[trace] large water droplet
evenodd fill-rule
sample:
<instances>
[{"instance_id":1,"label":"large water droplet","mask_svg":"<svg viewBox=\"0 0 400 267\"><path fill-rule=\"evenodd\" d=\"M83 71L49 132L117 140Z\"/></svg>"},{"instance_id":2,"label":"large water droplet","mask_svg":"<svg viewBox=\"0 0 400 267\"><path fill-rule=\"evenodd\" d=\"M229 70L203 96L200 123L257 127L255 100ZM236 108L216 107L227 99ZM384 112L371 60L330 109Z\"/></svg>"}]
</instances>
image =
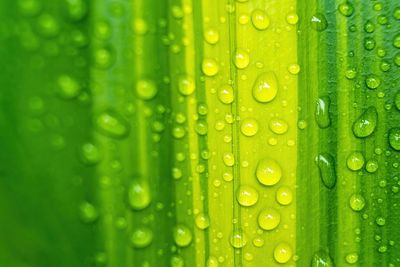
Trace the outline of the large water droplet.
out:
<instances>
[{"instance_id":1,"label":"large water droplet","mask_svg":"<svg viewBox=\"0 0 400 267\"><path fill-rule=\"evenodd\" d=\"M192 234L190 229L186 226L182 224L179 224L174 227L173 234L174 240L177 246L178 245L180 247L185 247L189 245L192 241Z\"/></svg>"},{"instance_id":2,"label":"large water droplet","mask_svg":"<svg viewBox=\"0 0 400 267\"><path fill-rule=\"evenodd\" d=\"M179 77L178 85L178 89L181 94L185 96L191 95L195 90L195 82L193 78L189 76L185 75L183 75Z\"/></svg>"},{"instance_id":3,"label":"large water droplet","mask_svg":"<svg viewBox=\"0 0 400 267\"><path fill-rule=\"evenodd\" d=\"M347 166L350 170L355 171L359 170L363 167L365 162L364 157L362 153L357 151L349 154L349 155L347 158Z\"/></svg>"},{"instance_id":4,"label":"large water droplet","mask_svg":"<svg viewBox=\"0 0 400 267\"><path fill-rule=\"evenodd\" d=\"M130 129L128 122L120 115L117 112L110 110L102 112L98 115L95 122L96 122L96 126L98 131L104 135L109 137L116 138L122 138L126 137L129 133Z\"/></svg>"},{"instance_id":5,"label":"large water droplet","mask_svg":"<svg viewBox=\"0 0 400 267\"><path fill-rule=\"evenodd\" d=\"M311 261L311 267L334 267L333 261L332 260L330 256L327 252L321 250L315 253L314 254Z\"/></svg>"},{"instance_id":6,"label":"large water droplet","mask_svg":"<svg viewBox=\"0 0 400 267\"><path fill-rule=\"evenodd\" d=\"M378 118L378 114L377 113L376 108L371 106L365 111L361 114L353 124L353 125L352 129L355 136L361 138L367 137L371 135L374 131L376 127Z\"/></svg>"},{"instance_id":7,"label":"large water droplet","mask_svg":"<svg viewBox=\"0 0 400 267\"><path fill-rule=\"evenodd\" d=\"M276 97L278 89L278 82L276 76L274 72L266 72L259 75L254 84L252 90L253 97L259 102L264 103L270 102L271 101Z\"/></svg>"},{"instance_id":8,"label":"large water droplet","mask_svg":"<svg viewBox=\"0 0 400 267\"><path fill-rule=\"evenodd\" d=\"M392 148L398 151L400 150L400 128L391 128L389 132L389 143Z\"/></svg>"},{"instance_id":9,"label":"large water droplet","mask_svg":"<svg viewBox=\"0 0 400 267\"><path fill-rule=\"evenodd\" d=\"M136 92L138 97L144 100L150 100L154 98L158 92L158 90L157 86L154 81L142 79L143 80L139 80L136 85Z\"/></svg>"},{"instance_id":10,"label":"large water droplet","mask_svg":"<svg viewBox=\"0 0 400 267\"><path fill-rule=\"evenodd\" d=\"M265 230L272 230L276 228L279 225L280 221L280 213L274 209L270 208L268 208L261 211L258 217L258 223L261 228Z\"/></svg>"},{"instance_id":11,"label":"large water droplet","mask_svg":"<svg viewBox=\"0 0 400 267\"><path fill-rule=\"evenodd\" d=\"M131 236L131 242L134 248L144 248L148 246L152 243L153 237L153 233L150 228L146 227L137 227L133 232Z\"/></svg>"},{"instance_id":12,"label":"large water droplet","mask_svg":"<svg viewBox=\"0 0 400 267\"><path fill-rule=\"evenodd\" d=\"M128 195L128 202L132 209L137 210L142 210L146 208L150 205L151 201L151 194L149 185L147 181L142 179L134 178L129 188Z\"/></svg>"},{"instance_id":13,"label":"large water droplet","mask_svg":"<svg viewBox=\"0 0 400 267\"><path fill-rule=\"evenodd\" d=\"M329 109L331 101L329 97L326 96L318 98L316 105L315 116L316 121L319 127L323 129L329 127L331 123L330 115L329 113Z\"/></svg>"},{"instance_id":14,"label":"large water droplet","mask_svg":"<svg viewBox=\"0 0 400 267\"><path fill-rule=\"evenodd\" d=\"M248 206L252 206L256 204L258 200L259 195L256 189L249 185L241 185L238 189L236 193L236 198L240 205L248 207Z\"/></svg>"},{"instance_id":15,"label":"large water droplet","mask_svg":"<svg viewBox=\"0 0 400 267\"><path fill-rule=\"evenodd\" d=\"M257 166L256 172L256 176L259 182L264 185L270 186L274 185L279 182L282 176L282 171L280 166L275 160L266 158L268 159L264 159L260 160Z\"/></svg>"},{"instance_id":16,"label":"large water droplet","mask_svg":"<svg viewBox=\"0 0 400 267\"><path fill-rule=\"evenodd\" d=\"M323 183L327 188L331 189L335 186L336 182L336 177L335 162L333 156L332 156L328 153L320 153L316 158L316 162L318 166L321 178Z\"/></svg>"}]
</instances>

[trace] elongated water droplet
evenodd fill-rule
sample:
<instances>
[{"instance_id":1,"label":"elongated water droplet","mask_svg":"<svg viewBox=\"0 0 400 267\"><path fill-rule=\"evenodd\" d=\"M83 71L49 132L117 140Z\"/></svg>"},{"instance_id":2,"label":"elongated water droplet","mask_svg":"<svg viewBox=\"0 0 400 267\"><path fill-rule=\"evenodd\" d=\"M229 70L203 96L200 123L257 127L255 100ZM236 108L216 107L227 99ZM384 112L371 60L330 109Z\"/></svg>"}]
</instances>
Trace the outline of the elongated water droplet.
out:
<instances>
[{"instance_id":1,"label":"elongated water droplet","mask_svg":"<svg viewBox=\"0 0 400 267\"><path fill-rule=\"evenodd\" d=\"M389 143L392 148L398 151L400 150L400 128L392 128L389 132Z\"/></svg>"},{"instance_id":2,"label":"elongated water droplet","mask_svg":"<svg viewBox=\"0 0 400 267\"><path fill-rule=\"evenodd\" d=\"M256 204L258 200L259 195L256 189L249 185L241 185L238 189L236 193L236 198L240 205L248 207L248 206L252 206Z\"/></svg>"},{"instance_id":3,"label":"elongated water droplet","mask_svg":"<svg viewBox=\"0 0 400 267\"><path fill-rule=\"evenodd\" d=\"M352 129L355 136L360 138L364 138L369 136L373 133L375 129L377 124L378 116L376 109L376 108L371 106L365 111L361 114L353 124L353 125Z\"/></svg>"},{"instance_id":4,"label":"elongated water droplet","mask_svg":"<svg viewBox=\"0 0 400 267\"><path fill-rule=\"evenodd\" d=\"M316 158L316 162L318 166L321 178L323 183L327 188L331 189L335 186L336 182L336 177L335 162L333 156L327 153L320 153Z\"/></svg>"},{"instance_id":5,"label":"elongated water droplet","mask_svg":"<svg viewBox=\"0 0 400 267\"><path fill-rule=\"evenodd\" d=\"M180 247L185 247L189 245L192 241L192 233L190 229L186 226L182 224L179 224L174 227L173 235L175 243Z\"/></svg>"},{"instance_id":6,"label":"elongated water droplet","mask_svg":"<svg viewBox=\"0 0 400 267\"><path fill-rule=\"evenodd\" d=\"M104 135L109 137L116 138L122 138L126 137L129 133L130 128L128 122L120 115L117 112L110 110L101 113L97 116L96 121L97 130Z\"/></svg>"},{"instance_id":7,"label":"elongated water droplet","mask_svg":"<svg viewBox=\"0 0 400 267\"><path fill-rule=\"evenodd\" d=\"M153 237L153 233L150 228L142 226L143 227L139 227L134 230L131 237L131 242L134 248L144 248L148 246L152 243Z\"/></svg>"},{"instance_id":8,"label":"elongated water droplet","mask_svg":"<svg viewBox=\"0 0 400 267\"><path fill-rule=\"evenodd\" d=\"M239 69L244 69L249 65L250 59L249 54L243 49L237 49L235 54L234 61L235 66Z\"/></svg>"},{"instance_id":9,"label":"elongated water droplet","mask_svg":"<svg viewBox=\"0 0 400 267\"><path fill-rule=\"evenodd\" d=\"M279 225L280 221L280 213L274 209L270 208L268 208L261 211L258 217L258 223L261 228L265 230L272 230L276 228Z\"/></svg>"},{"instance_id":10,"label":"elongated water droplet","mask_svg":"<svg viewBox=\"0 0 400 267\"><path fill-rule=\"evenodd\" d=\"M276 76L274 72L267 72L260 74L256 80L253 86L252 91L253 96L258 102L265 103L272 101L276 96L278 91L278 82Z\"/></svg>"},{"instance_id":11,"label":"elongated water droplet","mask_svg":"<svg viewBox=\"0 0 400 267\"><path fill-rule=\"evenodd\" d=\"M327 252L321 250L315 253L314 254L311 261L311 267L334 267L333 261L332 260L330 256Z\"/></svg>"},{"instance_id":12,"label":"elongated water droplet","mask_svg":"<svg viewBox=\"0 0 400 267\"><path fill-rule=\"evenodd\" d=\"M274 250L274 259L279 263L285 263L289 261L291 259L292 255L292 248L286 243L281 243L277 245Z\"/></svg>"},{"instance_id":13,"label":"elongated water droplet","mask_svg":"<svg viewBox=\"0 0 400 267\"><path fill-rule=\"evenodd\" d=\"M318 98L316 105L315 116L316 121L319 127L323 129L329 127L331 123L330 115L329 113L329 109L331 101L329 97L326 96Z\"/></svg>"},{"instance_id":14,"label":"elongated water droplet","mask_svg":"<svg viewBox=\"0 0 400 267\"><path fill-rule=\"evenodd\" d=\"M128 200L130 205L132 209L137 210L142 210L146 208L150 205L151 201L151 195L149 185L147 181L138 178L134 178L129 188L128 196Z\"/></svg>"},{"instance_id":15,"label":"elongated water droplet","mask_svg":"<svg viewBox=\"0 0 400 267\"><path fill-rule=\"evenodd\" d=\"M266 158L268 159L264 159L260 160L257 166L256 172L256 176L259 182L264 185L270 186L274 185L279 182L282 176L282 171L280 166L275 160Z\"/></svg>"},{"instance_id":16,"label":"elongated water droplet","mask_svg":"<svg viewBox=\"0 0 400 267\"><path fill-rule=\"evenodd\" d=\"M326 18L324 14L320 13L317 13L312 16L310 21L311 23L311 27L315 30L319 32L321 32L325 30L328 26L328 23Z\"/></svg>"}]
</instances>

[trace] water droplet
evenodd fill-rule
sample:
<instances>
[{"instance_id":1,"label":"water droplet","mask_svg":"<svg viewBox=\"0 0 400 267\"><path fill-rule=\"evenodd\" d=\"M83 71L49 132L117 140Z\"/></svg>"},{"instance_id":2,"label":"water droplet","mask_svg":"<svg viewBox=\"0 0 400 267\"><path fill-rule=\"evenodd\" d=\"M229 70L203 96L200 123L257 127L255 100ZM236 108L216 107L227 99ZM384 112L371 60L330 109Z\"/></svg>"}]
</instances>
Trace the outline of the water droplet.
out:
<instances>
[{"instance_id":1,"label":"water droplet","mask_svg":"<svg viewBox=\"0 0 400 267\"><path fill-rule=\"evenodd\" d=\"M266 158L268 159L264 159L260 160L257 166L256 172L256 176L259 182L264 185L270 186L274 185L278 183L282 176L282 171L280 165L274 160L270 159Z\"/></svg>"},{"instance_id":2,"label":"water droplet","mask_svg":"<svg viewBox=\"0 0 400 267\"><path fill-rule=\"evenodd\" d=\"M297 24L299 19L297 14L293 13L291 13L287 15L286 19L287 23L288 23L292 25L293 25Z\"/></svg>"},{"instance_id":3,"label":"water droplet","mask_svg":"<svg viewBox=\"0 0 400 267\"><path fill-rule=\"evenodd\" d=\"M364 162L365 162L363 154L360 152L351 152L347 158L347 166L350 170L355 171L362 169L363 165L364 167Z\"/></svg>"},{"instance_id":4,"label":"water droplet","mask_svg":"<svg viewBox=\"0 0 400 267\"><path fill-rule=\"evenodd\" d=\"M347 70L346 71L345 75L347 79L351 80L355 78L357 74L357 70L355 68L351 68Z\"/></svg>"},{"instance_id":5,"label":"water droplet","mask_svg":"<svg viewBox=\"0 0 400 267\"><path fill-rule=\"evenodd\" d=\"M352 210L356 211L360 211L364 208L365 204L365 200L363 196L359 194L354 194L350 197L349 202L350 206Z\"/></svg>"},{"instance_id":6,"label":"water droplet","mask_svg":"<svg viewBox=\"0 0 400 267\"><path fill-rule=\"evenodd\" d=\"M331 121L329 111L331 101L329 97L330 96L324 96L319 98L318 99L316 105L315 114L315 118L317 123L319 127L323 129L329 127L331 123Z\"/></svg>"},{"instance_id":7,"label":"water droplet","mask_svg":"<svg viewBox=\"0 0 400 267\"><path fill-rule=\"evenodd\" d=\"M244 247L247 243L247 239L242 230L235 230L231 236L230 241L231 245L235 248L240 248Z\"/></svg>"},{"instance_id":8,"label":"water droplet","mask_svg":"<svg viewBox=\"0 0 400 267\"><path fill-rule=\"evenodd\" d=\"M352 4L346 1L346 2L339 4L338 9L341 14L347 17L351 16L353 14L354 10L354 8Z\"/></svg>"},{"instance_id":9,"label":"water droplet","mask_svg":"<svg viewBox=\"0 0 400 267\"><path fill-rule=\"evenodd\" d=\"M369 89L375 89L379 87L381 83L381 81L379 77L373 74L372 74L368 76L367 77L365 81L366 85Z\"/></svg>"},{"instance_id":10,"label":"water droplet","mask_svg":"<svg viewBox=\"0 0 400 267\"><path fill-rule=\"evenodd\" d=\"M81 86L80 85L75 79L68 75L60 75L57 80L58 88L58 92L61 97L65 99L72 99L76 97L80 94L81 90Z\"/></svg>"},{"instance_id":11,"label":"water droplet","mask_svg":"<svg viewBox=\"0 0 400 267\"><path fill-rule=\"evenodd\" d=\"M258 217L258 223L261 228L265 230L272 230L276 228L279 225L280 221L280 213L274 209L270 208L267 208L260 212L259 216Z\"/></svg>"},{"instance_id":12,"label":"water droplet","mask_svg":"<svg viewBox=\"0 0 400 267\"><path fill-rule=\"evenodd\" d=\"M310 21L311 23L311 27L315 30L319 32L321 32L325 30L328 26L328 23L324 14L320 13L316 13L316 14L312 16Z\"/></svg>"},{"instance_id":13,"label":"water droplet","mask_svg":"<svg viewBox=\"0 0 400 267\"><path fill-rule=\"evenodd\" d=\"M67 0L67 6L68 16L71 20L76 21L78 21L82 19L86 16L88 9L87 3L82 0Z\"/></svg>"},{"instance_id":14,"label":"water droplet","mask_svg":"<svg viewBox=\"0 0 400 267\"><path fill-rule=\"evenodd\" d=\"M356 253L351 253L347 254L345 258L347 263L352 264L353 264L357 263L358 259L358 254Z\"/></svg>"},{"instance_id":15,"label":"water droplet","mask_svg":"<svg viewBox=\"0 0 400 267\"><path fill-rule=\"evenodd\" d=\"M207 267L217 267L219 266L218 259L215 257L212 256L208 258L207 263Z\"/></svg>"},{"instance_id":16,"label":"water droplet","mask_svg":"<svg viewBox=\"0 0 400 267\"><path fill-rule=\"evenodd\" d=\"M142 179L134 178L129 188L128 196L128 200L130 205L132 209L137 210L142 210L146 208L150 205L151 201L151 194L149 185L147 181Z\"/></svg>"},{"instance_id":17,"label":"water droplet","mask_svg":"<svg viewBox=\"0 0 400 267\"><path fill-rule=\"evenodd\" d=\"M210 220L209 216L203 213L201 213L196 216L195 221L197 227L202 230L207 229L210 225Z\"/></svg>"},{"instance_id":18,"label":"water droplet","mask_svg":"<svg viewBox=\"0 0 400 267\"><path fill-rule=\"evenodd\" d=\"M79 208L80 212L80 216L81 220L85 223L92 223L96 221L98 219L99 215L97 210L95 206L92 204L88 202L83 202L80 206Z\"/></svg>"},{"instance_id":19,"label":"water droplet","mask_svg":"<svg viewBox=\"0 0 400 267\"><path fill-rule=\"evenodd\" d=\"M269 126L270 130L276 134L283 134L287 132L288 130L288 126L287 122L281 119L277 118L272 118L269 122Z\"/></svg>"},{"instance_id":20,"label":"water droplet","mask_svg":"<svg viewBox=\"0 0 400 267\"><path fill-rule=\"evenodd\" d=\"M281 186L276 192L276 199L279 204L284 205L290 205L293 199L293 194L292 190L289 187L285 186Z\"/></svg>"},{"instance_id":21,"label":"water droplet","mask_svg":"<svg viewBox=\"0 0 400 267\"><path fill-rule=\"evenodd\" d=\"M316 162L318 166L321 178L323 183L327 188L331 189L335 186L336 182L336 178L335 163L333 156L327 153L320 153L316 158Z\"/></svg>"},{"instance_id":22,"label":"water droplet","mask_svg":"<svg viewBox=\"0 0 400 267\"><path fill-rule=\"evenodd\" d=\"M374 49L376 45L376 41L371 37L366 37L364 40L364 48L369 51L373 50Z\"/></svg>"},{"instance_id":23,"label":"water droplet","mask_svg":"<svg viewBox=\"0 0 400 267\"><path fill-rule=\"evenodd\" d=\"M198 133L198 134L203 136L207 134L208 130L208 127L206 121L202 120L200 120L196 122L195 129L196 133Z\"/></svg>"},{"instance_id":24,"label":"water droplet","mask_svg":"<svg viewBox=\"0 0 400 267\"><path fill-rule=\"evenodd\" d=\"M314 254L311 261L311 267L334 267L333 261L330 256L327 252L321 250L315 253Z\"/></svg>"},{"instance_id":25,"label":"water droplet","mask_svg":"<svg viewBox=\"0 0 400 267\"><path fill-rule=\"evenodd\" d=\"M181 126L175 126L172 130L172 134L174 138L178 139L182 139L185 135L186 134L185 129Z\"/></svg>"},{"instance_id":26,"label":"water droplet","mask_svg":"<svg viewBox=\"0 0 400 267\"><path fill-rule=\"evenodd\" d=\"M377 113L376 108L371 106L359 116L353 124L352 128L353 132L353 133L356 137L363 138L370 136L374 131L376 127L378 118L378 114Z\"/></svg>"},{"instance_id":27,"label":"water droplet","mask_svg":"<svg viewBox=\"0 0 400 267\"><path fill-rule=\"evenodd\" d=\"M253 240L253 245L256 247L262 247L264 244L264 239L263 239L260 237L255 237Z\"/></svg>"},{"instance_id":28,"label":"water droplet","mask_svg":"<svg viewBox=\"0 0 400 267\"><path fill-rule=\"evenodd\" d=\"M400 128L393 128L389 130L389 143L392 148L398 151L400 150Z\"/></svg>"},{"instance_id":29,"label":"water droplet","mask_svg":"<svg viewBox=\"0 0 400 267\"><path fill-rule=\"evenodd\" d=\"M232 86L228 85L223 85L219 88L218 93L218 97L221 102L225 104L229 104L233 102L234 100L234 92Z\"/></svg>"},{"instance_id":30,"label":"water droplet","mask_svg":"<svg viewBox=\"0 0 400 267\"><path fill-rule=\"evenodd\" d=\"M384 226L386 222L385 218L381 217L377 217L375 221L378 226Z\"/></svg>"},{"instance_id":31,"label":"water droplet","mask_svg":"<svg viewBox=\"0 0 400 267\"><path fill-rule=\"evenodd\" d=\"M109 49L105 48L99 48L95 50L94 51L93 57L94 59L94 64L97 68L102 69L108 69L113 64L113 60L114 60L112 52Z\"/></svg>"},{"instance_id":32,"label":"water droplet","mask_svg":"<svg viewBox=\"0 0 400 267\"><path fill-rule=\"evenodd\" d=\"M153 237L153 233L151 229L147 227L142 226L137 228L133 231L133 232L131 236L131 242L134 248L143 248L147 247L152 243Z\"/></svg>"},{"instance_id":33,"label":"water droplet","mask_svg":"<svg viewBox=\"0 0 400 267\"><path fill-rule=\"evenodd\" d=\"M111 28L110 24L106 21L96 21L94 25L94 34L96 38L102 40L106 40L110 38L111 36Z\"/></svg>"},{"instance_id":34,"label":"water droplet","mask_svg":"<svg viewBox=\"0 0 400 267\"><path fill-rule=\"evenodd\" d=\"M393 41L393 45L397 48L400 48L400 34L398 34L394 37Z\"/></svg>"},{"instance_id":35,"label":"water droplet","mask_svg":"<svg viewBox=\"0 0 400 267\"><path fill-rule=\"evenodd\" d=\"M237 49L235 54L234 61L235 66L239 69L243 69L247 67L249 65L250 59L249 54L243 49Z\"/></svg>"},{"instance_id":36,"label":"water droplet","mask_svg":"<svg viewBox=\"0 0 400 267\"><path fill-rule=\"evenodd\" d=\"M150 100L154 98L158 92L157 86L154 81L150 80L146 80L142 79L143 80L139 80L136 85L136 92L138 97L144 100ZM180 90L181 81L180 80L179 89Z\"/></svg>"},{"instance_id":37,"label":"water droplet","mask_svg":"<svg viewBox=\"0 0 400 267\"><path fill-rule=\"evenodd\" d=\"M21 13L26 16L34 16L38 15L41 11L42 9L42 5L40 1L36 0L18 0L18 7Z\"/></svg>"},{"instance_id":38,"label":"water droplet","mask_svg":"<svg viewBox=\"0 0 400 267\"><path fill-rule=\"evenodd\" d=\"M270 102L271 101L276 97L278 89L278 82L276 76L273 72L266 72L259 75L254 84L252 90L253 97L259 102L264 103Z\"/></svg>"},{"instance_id":39,"label":"water droplet","mask_svg":"<svg viewBox=\"0 0 400 267\"><path fill-rule=\"evenodd\" d=\"M143 35L147 34L149 30L148 23L142 18L135 18L132 23L132 30L133 30L135 34L139 35Z\"/></svg>"},{"instance_id":40,"label":"water droplet","mask_svg":"<svg viewBox=\"0 0 400 267\"><path fill-rule=\"evenodd\" d=\"M225 153L223 157L223 161L225 165L230 167L234 165L235 163L235 159L233 154L231 153Z\"/></svg>"},{"instance_id":41,"label":"water droplet","mask_svg":"<svg viewBox=\"0 0 400 267\"><path fill-rule=\"evenodd\" d=\"M180 247L185 247L189 245L192 241L192 233L190 229L186 226L182 224L179 224L174 227L173 235L175 243Z\"/></svg>"},{"instance_id":42,"label":"water droplet","mask_svg":"<svg viewBox=\"0 0 400 267\"><path fill-rule=\"evenodd\" d=\"M183 257L178 255L173 255L175 256L172 256L170 261L171 267L184 267L185 265L185 263Z\"/></svg>"},{"instance_id":43,"label":"water droplet","mask_svg":"<svg viewBox=\"0 0 400 267\"><path fill-rule=\"evenodd\" d=\"M206 30L204 34L204 37L207 43L211 44L215 44L218 43L219 39L219 35L218 31L212 28L210 28Z\"/></svg>"},{"instance_id":44,"label":"water droplet","mask_svg":"<svg viewBox=\"0 0 400 267\"><path fill-rule=\"evenodd\" d=\"M185 96L191 95L195 90L195 82L193 78L189 76L185 75L183 75L179 77L178 84L178 89L181 94ZM153 95L151 98L154 97Z\"/></svg>"},{"instance_id":45,"label":"water droplet","mask_svg":"<svg viewBox=\"0 0 400 267\"><path fill-rule=\"evenodd\" d=\"M57 36L59 34L60 28L58 21L52 15L48 14L42 14L38 19L38 31L43 37L50 38Z\"/></svg>"},{"instance_id":46,"label":"water droplet","mask_svg":"<svg viewBox=\"0 0 400 267\"><path fill-rule=\"evenodd\" d=\"M292 255L292 248L286 243L281 243L277 245L274 250L274 259L279 263L285 263L289 261L291 259Z\"/></svg>"},{"instance_id":47,"label":"water droplet","mask_svg":"<svg viewBox=\"0 0 400 267\"><path fill-rule=\"evenodd\" d=\"M204 59L202 65L202 70L205 75L211 77L216 75L219 71L219 67L217 61L213 59L207 58L208 59Z\"/></svg>"},{"instance_id":48,"label":"water droplet","mask_svg":"<svg viewBox=\"0 0 400 267\"><path fill-rule=\"evenodd\" d=\"M377 171L378 167L379 167L378 162L376 159L371 159L367 161L366 165L366 169L369 173L373 173Z\"/></svg>"},{"instance_id":49,"label":"water droplet","mask_svg":"<svg viewBox=\"0 0 400 267\"><path fill-rule=\"evenodd\" d=\"M255 135L258 131L258 124L256 120L251 118L246 118L248 119L244 119L241 124L241 132L246 136L250 137Z\"/></svg>"},{"instance_id":50,"label":"water droplet","mask_svg":"<svg viewBox=\"0 0 400 267\"><path fill-rule=\"evenodd\" d=\"M123 138L127 136L128 136L130 130L129 123L120 115L115 111L109 110L105 111L104 111L97 116L96 119L95 123L98 131L102 134L109 137L116 138Z\"/></svg>"},{"instance_id":51,"label":"water droplet","mask_svg":"<svg viewBox=\"0 0 400 267\"><path fill-rule=\"evenodd\" d=\"M248 207L251 206L255 205L257 203L259 195L256 189L249 185L241 185L237 190L236 194L236 198L240 205Z\"/></svg>"},{"instance_id":52,"label":"water droplet","mask_svg":"<svg viewBox=\"0 0 400 267\"><path fill-rule=\"evenodd\" d=\"M270 20L266 13L262 10L258 9L256 9L252 12L251 16L252 22L255 28L259 30L264 30L268 28L270 24Z\"/></svg>"},{"instance_id":53,"label":"water droplet","mask_svg":"<svg viewBox=\"0 0 400 267\"><path fill-rule=\"evenodd\" d=\"M290 73L295 75L298 74L300 71L300 66L296 63L292 64L291 63L288 67L289 74Z\"/></svg>"},{"instance_id":54,"label":"water droplet","mask_svg":"<svg viewBox=\"0 0 400 267\"><path fill-rule=\"evenodd\" d=\"M81 157L82 161L86 164L91 165L98 163L102 159L102 155L98 147L95 145L91 143L85 143L81 148Z\"/></svg>"},{"instance_id":55,"label":"water droplet","mask_svg":"<svg viewBox=\"0 0 400 267\"><path fill-rule=\"evenodd\" d=\"M400 7L396 7L393 13L394 18L398 20L400 20Z\"/></svg>"}]
</instances>

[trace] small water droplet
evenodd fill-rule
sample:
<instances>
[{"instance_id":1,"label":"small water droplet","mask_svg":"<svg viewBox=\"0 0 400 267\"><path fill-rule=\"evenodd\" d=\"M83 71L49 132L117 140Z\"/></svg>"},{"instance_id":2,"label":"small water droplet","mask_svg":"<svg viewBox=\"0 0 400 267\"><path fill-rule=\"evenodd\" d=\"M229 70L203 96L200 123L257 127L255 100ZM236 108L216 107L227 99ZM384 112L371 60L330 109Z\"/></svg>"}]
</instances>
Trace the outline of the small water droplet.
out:
<instances>
[{"instance_id":1,"label":"small water droplet","mask_svg":"<svg viewBox=\"0 0 400 267\"><path fill-rule=\"evenodd\" d=\"M85 143L81 148L81 158L83 162L84 163L90 165L97 164L102 159L102 155L99 149L95 144L89 143Z\"/></svg>"},{"instance_id":2,"label":"small water droplet","mask_svg":"<svg viewBox=\"0 0 400 267\"><path fill-rule=\"evenodd\" d=\"M139 80L136 85L136 92L138 97L144 100L150 100L154 98L158 92L157 86L154 81L142 79L143 80Z\"/></svg>"},{"instance_id":3,"label":"small water droplet","mask_svg":"<svg viewBox=\"0 0 400 267\"><path fill-rule=\"evenodd\" d=\"M381 83L381 81L379 77L376 75L372 74L368 76L367 76L365 80L366 86L370 89L375 89L379 87Z\"/></svg>"},{"instance_id":4,"label":"small water droplet","mask_svg":"<svg viewBox=\"0 0 400 267\"><path fill-rule=\"evenodd\" d=\"M234 165L235 163L235 159L233 154L231 153L225 153L223 157L223 161L225 165L230 167Z\"/></svg>"},{"instance_id":5,"label":"small water droplet","mask_svg":"<svg viewBox=\"0 0 400 267\"><path fill-rule=\"evenodd\" d=\"M58 88L58 92L61 97L65 99L72 99L76 97L80 94L81 90L81 87L77 80L68 75L60 75L57 80Z\"/></svg>"},{"instance_id":6,"label":"small water droplet","mask_svg":"<svg viewBox=\"0 0 400 267\"><path fill-rule=\"evenodd\" d=\"M346 1L347 2L344 2L340 4L339 3L338 9L341 14L347 17L351 16L353 14L354 10L354 8L352 4Z\"/></svg>"},{"instance_id":7,"label":"small water droplet","mask_svg":"<svg viewBox=\"0 0 400 267\"><path fill-rule=\"evenodd\" d=\"M215 59L207 58L203 60L202 66L202 70L205 75L211 77L216 75L219 71L219 66Z\"/></svg>"},{"instance_id":8,"label":"small water droplet","mask_svg":"<svg viewBox=\"0 0 400 267\"><path fill-rule=\"evenodd\" d=\"M358 259L358 254L356 253L351 253L347 254L345 258L347 263L352 264L353 264L357 263Z\"/></svg>"},{"instance_id":9,"label":"small water droplet","mask_svg":"<svg viewBox=\"0 0 400 267\"><path fill-rule=\"evenodd\" d=\"M204 37L207 43L212 44L212 45L218 43L219 39L219 34L217 30L212 28L208 28L204 33Z\"/></svg>"},{"instance_id":10,"label":"small water droplet","mask_svg":"<svg viewBox=\"0 0 400 267\"><path fill-rule=\"evenodd\" d=\"M195 221L197 227L202 230L207 229L210 225L210 220L209 216L203 213L201 213L196 216Z\"/></svg>"},{"instance_id":11,"label":"small water droplet","mask_svg":"<svg viewBox=\"0 0 400 267\"><path fill-rule=\"evenodd\" d=\"M354 194L350 197L349 202L350 206L352 210L356 211L360 211L364 208L365 204L365 200L363 196L360 194Z\"/></svg>"},{"instance_id":12,"label":"small water droplet","mask_svg":"<svg viewBox=\"0 0 400 267\"><path fill-rule=\"evenodd\" d=\"M256 176L259 182L264 185L271 186L277 184L280 180L282 176L282 171L280 166L275 160L266 158L259 161L256 171Z\"/></svg>"},{"instance_id":13,"label":"small water droplet","mask_svg":"<svg viewBox=\"0 0 400 267\"><path fill-rule=\"evenodd\" d=\"M332 156L328 153L320 153L316 158L316 162L318 166L320 174L321 179L323 183L328 189L332 189L335 186L336 182L336 177L335 162L333 156Z\"/></svg>"},{"instance_id":14,"label":"small water droplet","mask_svg":"<svg viewBox=\"0 0 400 267\"><path fill-rule=\"evenodd\" d=\"M287 15L286 19L287 23L288 23L292 25L293 25L297 24L299 19L297 14L293 13L291 13Z\"/></svg>"},{"instance_id":15,"label":"small water droplet","mask_svg":"<svg viewBox=\"0 0 400 267\"><path fill-rule=\"evenodd\" d=\"M39 34L43 36L43 37L50 38L56 37L58 35L60 31L60 27L59 23L55 17L49 14L42 14L38 19L38 30Z\"/></svg>"},{"instance_id":16,"label":"small water droplet","mask_svg":"<svg viewBox=\"0 0 400 267\"><path fill-rule=\"evenodd\" d=\"M88 202L84 202L80 205L79 210L80 208L80 216L81 220L85 223L92 223L96 221L98 219L99 215L97 210L95 206L92 204Z\"/></svg>"},{"instance_id":17,"label":"small water droplet","mask_svg":"<svg viewBox=\"0 0 400 267\"><path fill-rule=\"evenodd\" d=\"M249 65L250 59L249 54L243 49L237 49L235 54L234 61L235 66L239 69L244 69Z\"/></svg>"},{"instance_id":18,"label":"small water droplet","mask_svg":"<svg viewBox=\"0 0 400 267\"><path fill-rule=\"evenodd\" d=\"M288 130L288 126L287 122L281 119L277 118L272 118L269 122L269 126L270 130L276 134L285 134Z\"/></svg>"},{"instance_id":19,"label":"small water droplet","mask_svg":"<svg viewBox=\"0 0 400 267\"><path fill-rule=\"evenodd\" d=\"M228 85L223 85L219 88L218 93L218 97L221 102L225 104L229 104L233 102L234 100L234 92L232 86Z\"/></svg>"},{"instance_id":20,"label":"small water droplet","mask_svg":"<svg viewBox=\"0 0 400 267\"><path fill-rule=\"evenodd\" d=\"M289 187L285 186L281 186L276 192L276 199L279 204L284 205L290 205L293 200L293 194L292 190Z\"/></svg>"},{"instance_id":21,"label":"small water droplet","mask_svg":"<svg viewBox=\"0 0 400 267\"><path fill-rule=\"evenodd\" d=\"M247 239L243 231L241 230L235 230L232 234L230 240L231 245L235 248L243 248L247 243Z\"/></svg>"}]
</instances>

